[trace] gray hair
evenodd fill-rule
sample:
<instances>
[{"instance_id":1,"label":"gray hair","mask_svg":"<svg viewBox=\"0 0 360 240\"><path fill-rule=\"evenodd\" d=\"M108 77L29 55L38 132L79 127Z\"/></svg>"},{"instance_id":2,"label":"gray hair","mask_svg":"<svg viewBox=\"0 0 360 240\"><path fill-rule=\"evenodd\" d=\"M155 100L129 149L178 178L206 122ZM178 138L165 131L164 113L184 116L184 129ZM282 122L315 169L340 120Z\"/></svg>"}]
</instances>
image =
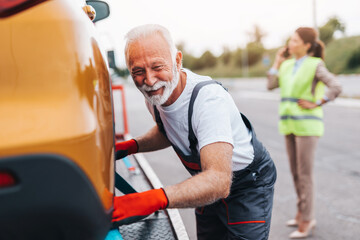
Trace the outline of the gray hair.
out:
<instances>
[{"instance_id":1,"label":"gray hair","mask_svg":"<svg viewBox=\"0 0 360 240\"><path fill-rule=\"evenodd\" d=\"M126 43L125 48L125 52L126 64L128 67L128 49L130 44L142 38L153 35L158 34L160 34L165 39L169 46L170 53L173 60L175 63L176 57L177 49L172 39L169 31L164 27L160 25L156 24L145 24L147 25L142 25L134 28L128 32L125 36Z\"/></svg>"}]
</instances>

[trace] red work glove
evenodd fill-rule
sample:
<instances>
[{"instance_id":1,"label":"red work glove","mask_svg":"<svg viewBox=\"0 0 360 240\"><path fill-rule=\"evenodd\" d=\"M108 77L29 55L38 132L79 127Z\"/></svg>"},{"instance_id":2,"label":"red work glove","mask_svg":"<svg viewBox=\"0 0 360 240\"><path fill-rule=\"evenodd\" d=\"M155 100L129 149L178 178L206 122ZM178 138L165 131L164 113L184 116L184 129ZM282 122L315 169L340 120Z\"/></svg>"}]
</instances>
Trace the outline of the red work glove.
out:
<instances>
[{"instance_id":1,"label":"red work glove","mask_svg":"<svg viewBox=\"0 0 360 240\"><path fill-rule=\"evenodd\" d=\"M161 188L159 189L155 189L139 193L134 193L116 197L114 197L114 209L112 219L113 225L117 226L125 224L129 224L135 222L144 218L158 210L164 209L168 207L168 200L164 190Z\"/></svg>"},{"instance_id":2,"label":"red work glove","mask_svg":"<svg viewBox=\"0 0 360 240\"><path fill-rule=\"evenodd\" d=\"M117 160L125 157L131 154L137 153L138 151L138 145L136 140L135 139L131 139L131 140L120 142L115 143L115 159Z\"/></svg>"}]
</instances>

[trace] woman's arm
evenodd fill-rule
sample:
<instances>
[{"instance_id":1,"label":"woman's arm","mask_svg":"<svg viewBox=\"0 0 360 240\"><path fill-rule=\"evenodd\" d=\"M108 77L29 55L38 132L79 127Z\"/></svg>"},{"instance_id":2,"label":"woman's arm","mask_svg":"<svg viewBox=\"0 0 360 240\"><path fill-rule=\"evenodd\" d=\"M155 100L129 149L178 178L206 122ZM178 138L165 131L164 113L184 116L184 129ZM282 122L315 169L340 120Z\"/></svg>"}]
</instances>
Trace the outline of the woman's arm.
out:
<instances>
[{"instance_id":1,"label":"woman's arm","mask_svg":"<svg viewBox=\"0 0 360 240\"><path fill-rule=\"evenodd\" d=\"M272 68L271 70L267 72L267 89L270 90L274 89L279 87L279 82L277 74L277 72L272 71Z\"/></svg>"},{"instance_id":2,"label":"woman's arm","mask_svg":"<svg viewBox=\"0 0 360 240\"><path fill-rule=\"evenodd\" d=\"M276 55L274 63L270 70L267 73L267 89L270 90L279 87L279 83L277 74L280 67L281 63L287 59L287 58L284 57L284 53L286 50L286 48L284 47L280 49L279 49Z\"/></svg>"},{"instance_id":3,"label":"woman's arm","mask_svg":"<svg viewBox=\"0 0 360 240\"><path fill-rule=\"evenodd\" d=\"M319 81L323 82L328 88L327 92L325 94L324 98L325 102L333 100L337 97L339 96L342 91L342 87L340 83L333 74L328 71L323 62L320 62L317 67L315 75L315 77L312 88L312 92L314 93L316 85Z\"/></svg>"},{"instance_id":4,"label":"woman's arm","mask_svg":"<svg viewBox=\"0 0 360 240\"><path fill-rule=\"evenodd\" d=\"M327 91L322 99L315 103L302 99L299 100L298 103L302 108L309 109L315 108L324 104L329 101L334 100L341 93L342 89L342 88L339 82L333 74L328 71L323 62L320 62L317 67L314 80L312 86L312 92L314 95L316 86L319 81L323 82L328 88L328 91Z\"/></svg>"}]
</instances>

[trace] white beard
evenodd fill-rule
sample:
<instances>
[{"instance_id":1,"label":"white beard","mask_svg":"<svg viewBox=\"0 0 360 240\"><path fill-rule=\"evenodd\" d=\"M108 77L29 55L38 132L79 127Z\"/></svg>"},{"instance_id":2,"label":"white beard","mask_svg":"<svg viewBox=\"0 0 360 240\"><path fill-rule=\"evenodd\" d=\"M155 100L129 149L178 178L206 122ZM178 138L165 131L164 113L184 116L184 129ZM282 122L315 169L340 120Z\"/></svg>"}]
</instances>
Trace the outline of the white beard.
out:
<instances>
[{"instance_id":1,"label":"white beard","mask_svg":"<svg viewBox=\"0 0 360 240\"><path fill-rule=\"evenodd\" d=\"M172 80L170 82L168 81L158 81L151 87L144 85L138 88L143 94L148 101L153 105L161 105L165 103L169 98L178 84L180 76L179 72L176 71L176 65L174 65L173 68L173 72L174 76ZM164 87L163 93L162 95L158 94L150 96L145 92L150 91L155 91L161 88Z\"/></svg>"}]
</instances>

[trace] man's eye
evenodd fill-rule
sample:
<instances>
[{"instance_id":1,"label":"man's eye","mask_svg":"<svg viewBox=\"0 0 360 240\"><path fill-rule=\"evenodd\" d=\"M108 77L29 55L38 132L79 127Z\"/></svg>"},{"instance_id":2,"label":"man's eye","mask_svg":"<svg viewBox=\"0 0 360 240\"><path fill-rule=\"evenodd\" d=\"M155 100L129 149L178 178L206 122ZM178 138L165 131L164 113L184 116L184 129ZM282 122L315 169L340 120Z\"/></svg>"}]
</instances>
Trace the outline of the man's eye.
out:
<instances>
[{"instance_id":1,"label":"man's eye","mask_svg":"<svg viewBox=\"0 0 360 240\"><path fill-rule=\"evenodd\" d=\"M159 65L152 68L155 70L160 70L164 67L162 65Z\"/></svg>"},{"instance_id":2,"label":"man's eye","mask_svg":"<svg viewBox=\"0 0 360 240\"><path fill-rule=\"evenodd\" d=\"M140 70L136 70L138 71L134 71L132 74L137 76L142 75L144 71Z\"/></svg>"}]
</instances>

